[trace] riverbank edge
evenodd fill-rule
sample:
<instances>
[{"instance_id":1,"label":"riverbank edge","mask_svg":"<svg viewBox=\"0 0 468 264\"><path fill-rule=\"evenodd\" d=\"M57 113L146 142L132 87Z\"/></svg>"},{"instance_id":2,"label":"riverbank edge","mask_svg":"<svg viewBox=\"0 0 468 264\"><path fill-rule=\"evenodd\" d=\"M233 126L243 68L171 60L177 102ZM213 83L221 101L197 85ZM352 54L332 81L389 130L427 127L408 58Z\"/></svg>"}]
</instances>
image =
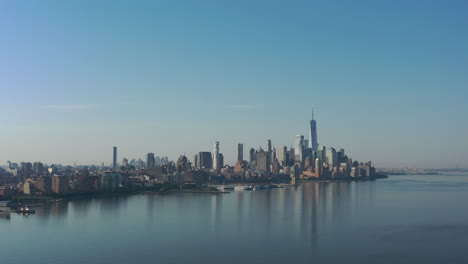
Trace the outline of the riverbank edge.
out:
<instances>
[{"instance_id":1,"label":"riverbank edge","mask_svg":"<svg viewBox=\"0 0 468 264\"><path fill-rule=\"evenodd\" d=\"M74 194L51 196L34 196L28 197L26 196L14 197L9 201L26 201L45 202L43 203L52 202L60 202L64 201L94 198L108 197L117 196L126 196L142 194L158 194L181 193L211 194L227 194L231 192L225 191L219 191L197 190L185 190L171 189L169 190L144 190L126 191L110 193L101 193L79 194ZM388 178L387 174L372 178L344 179L320 179L300 180L297 182L304 183L323 183L346 182L375 181L375 180ZM289 186L299 186L298 184L294 185L286 184L281 184L282 187Z\"/></svg>"}]
</instances>

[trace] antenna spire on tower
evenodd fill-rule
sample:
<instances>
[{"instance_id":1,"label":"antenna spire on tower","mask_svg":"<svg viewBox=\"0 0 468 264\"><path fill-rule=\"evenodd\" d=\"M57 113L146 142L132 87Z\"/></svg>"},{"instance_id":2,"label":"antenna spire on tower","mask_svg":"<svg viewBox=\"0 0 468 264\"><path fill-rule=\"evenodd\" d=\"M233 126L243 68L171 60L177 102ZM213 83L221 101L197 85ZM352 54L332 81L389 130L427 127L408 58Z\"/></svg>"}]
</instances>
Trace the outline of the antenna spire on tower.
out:
<instances>
[{"instance_id":1,"label":"antenna spire on tower","mask_svg":"<svg viewBox=\"0 0 468 264\"><path fill-rule=\"evenodd\" d=\"M312 106L312 120L314 120L314 106Z\"/></svg>"}]
</instances>

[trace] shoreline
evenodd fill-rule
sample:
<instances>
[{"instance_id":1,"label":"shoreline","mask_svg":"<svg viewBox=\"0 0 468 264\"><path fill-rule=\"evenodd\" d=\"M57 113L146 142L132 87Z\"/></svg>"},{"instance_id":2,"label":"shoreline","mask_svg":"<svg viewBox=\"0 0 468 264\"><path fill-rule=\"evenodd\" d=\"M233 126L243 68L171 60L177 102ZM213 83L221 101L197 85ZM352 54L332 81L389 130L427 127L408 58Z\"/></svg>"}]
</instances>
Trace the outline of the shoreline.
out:
<instances>
[{"instance_id":1,"label":"shoreline","mask_svg":"<svg viewBox=\"0 0 468 264\"><path fill-rule=\"evenodd\" d=\"M356 182L375 181L380 179L384 179L389 178L388 175L381 175L383 176L378 176L371 178L362 178L353 179L355 178L348 179L350 178L340 179L306 179L298 180L298 182L318 182L316 183L323 182L331 183L336 182Z\"/></svg>"},{"instance_id":2,"label":"shoreline","mask_svg":"<svg viewBox=\"0 0 468 264\"><path fill-rule=\"evenodd\" d=\"M141 194L158 194L181 193L213 194L225 194L232 193L228 191L202 190L190 189L185 190L177 189L172 189L168 190L144 190L126 191L110 193L100 193L78 194L74 194L51 196L33 196L29 197L25 196L12 197L9 201L20 202L28 202L36 205L41 203L45 204L49 203L83 199L96 198L118 196L127 196ZM299 183L323 183L346 182L375 181L375 180L388 178L387 174L378 177L363 179L316 179L298 180ZM278 184L283 187L292 186L300 186L300 184ZM235 184L238 185L246 185L245 183L243 184Z\"/></svg>"}]
</instances>

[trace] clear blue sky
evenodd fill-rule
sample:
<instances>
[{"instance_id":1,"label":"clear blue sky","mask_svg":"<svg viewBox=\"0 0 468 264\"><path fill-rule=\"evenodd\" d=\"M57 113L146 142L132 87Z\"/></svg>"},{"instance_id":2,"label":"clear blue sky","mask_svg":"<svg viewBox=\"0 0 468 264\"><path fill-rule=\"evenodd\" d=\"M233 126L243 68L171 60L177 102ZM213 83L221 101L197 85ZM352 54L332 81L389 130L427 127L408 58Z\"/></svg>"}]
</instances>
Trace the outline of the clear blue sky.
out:
<instances>
[{"instance_id":1,"label":"clear blue sky","mask_svg":"<svg viewBox=\"0 0 468 264\"><path fill-rule=\"evenodd\" d=\"M234 161L237 142L244 142L245 156L249 147L265 146L268 138L275 146L292 145L296 134L306 135L311 106L315 105L319 144L344 149L356 160L373 160L377 166L442 167L468 167L468 1L219 1L20 1L6 0L0 2L0 165L8 160L70 164L111 163L113 145L119 146L119 158L143 158L148 151L174 159L185 152L190 159L196 151L212 151L214 141L219 139L221 151L229 163Z\"/></svg>"}]
</instances>

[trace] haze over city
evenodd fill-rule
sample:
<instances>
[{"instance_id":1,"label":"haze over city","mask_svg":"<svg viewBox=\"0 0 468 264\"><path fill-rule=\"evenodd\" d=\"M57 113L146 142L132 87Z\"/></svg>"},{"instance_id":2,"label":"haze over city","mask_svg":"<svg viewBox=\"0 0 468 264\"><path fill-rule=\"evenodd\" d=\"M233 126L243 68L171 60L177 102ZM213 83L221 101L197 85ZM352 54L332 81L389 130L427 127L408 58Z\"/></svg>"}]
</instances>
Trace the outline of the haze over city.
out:
<instances>
[{"instance_id":1,"label":"haze over city","mask_svg":"<svg viewBox=\"0 0 468 264\"><path fill-rule=\"evenodd\" d=\"M463 1L424 3L417 1L364 1L356 2L308 1L208 1L187 3L183 1L44 1L1 1L0 6L0 91L1 96L0 165L5 165L7 160L70 164L111 164L113 146L119 146L119 158L144 158L148 151L175 160L181 153L190 158L199 151L212 151L214 141L220 141L220 150L229 164L235 163L237 143L244 143L246 156L248 148L265 147L268 138L277 146L293 146L295 135L308 133L308 122L314 105L320 145L346 149L356 160L372 160L377 167L406 167L441 168L468 167L467 77L468 62L467 3Z\"/></svg>"},{"instance_id":2,"label":"haze over city","mask_svg":"<svg viewBox=\"0 0 468 264\"><path fill-rule=\"evenodd\" d=\"M433 1L399 0L94 0L0 0L0 264L85 264L169 263L173 264L306 263L413 264L468 263L468 121L468 0Z\"/></svg>"}]
</instances>

